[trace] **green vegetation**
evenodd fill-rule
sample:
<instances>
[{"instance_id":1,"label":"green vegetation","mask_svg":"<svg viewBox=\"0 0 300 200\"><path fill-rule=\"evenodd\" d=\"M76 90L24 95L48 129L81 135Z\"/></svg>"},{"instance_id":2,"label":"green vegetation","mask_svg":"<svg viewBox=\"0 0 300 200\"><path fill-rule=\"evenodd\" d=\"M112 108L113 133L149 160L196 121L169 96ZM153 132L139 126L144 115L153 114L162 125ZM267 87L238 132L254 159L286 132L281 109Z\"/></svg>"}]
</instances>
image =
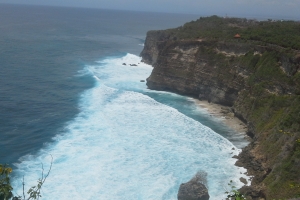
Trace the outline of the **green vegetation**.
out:
<instances>
[{"instance_id":1,"label":"green vegetation","mask_svg":"<svg viewBox=\"0 0 300 200\"><path fill-rule=\"evenodd\" d=\"M226 200L247 200L245 196L239 192L233 184L233 182L231 179L230 183L227 184L230 186L230 190L225 192L226 195L227 193L227 197Z\"/></svg>"},{"instance_id":2,"label":"green vegetation","mask_svg":"<svg viewBox=\"0 0 300 200\"><path fill-rule=\"evenodd\" d=\"M300 133L300 97L297 93L299 90L299 83L298 74L287 75L280 67L279 58L283 56L287 56L284 52L268 51L258 57L252 53L247 54L241 57L238 62L245 64L252 72L247 81L247 86L248 90L244 90L240 95L239 102L235 105L246 113L247 120L254 124L256 135L259 135L260 146L259 147L260 151L266 153L268 162L266 164L273 168L271 172L263 182L267 187L267 195L271 198L292 198L300 194L300 187L290 187L290 185L300 185L300 169L300 147L299 143Z\"/></svg>"},{"instance_id":3,"label":"green vegetation","mask_svg":"<svg viewBox=\"0 0 300 200\"><path fill-rule=\"evenodd\" d=\"M299 22L289 21L267 21L269 22L263 21L265 22L259 22L254 26L249 27L244 30L240 32L243 37L244 40L255 40L264 42L278 45L287 48L298 49L299 51L300 47L300 34L299 36L300 28L300 24Z\"/></svg>"},{"instance_id":4,"label":"green vegetation","mask_svg":"<svg viewBox=\"0 0 300 200\"><path fill-rule=\"evenodd\" d=\"M277 45L285 48L294 49L300 50L300 22L290 21L260 21L236 18L223 18L216 16L212 16L210 17L200 17L198 20L187 23L180 27L173 29L168 29L167 31L170 39L179 40L192 40L205 38L207 40L219 40L223 41L234 40L234 35L238 33L241 37L238 42L247 42L251 41L252 43L256 41L259 44L264 45L268 44Z\"/></svg>"},{"instance_id":5,"label":"green vegetation","mask_svg":"<svg viewBox=\"0 0 300 200\"><path fill-rule=\"evenodd\" d=\"M13 196L12 191L13 189L11 185L10 184L10 176L9 176L12 171L13 170L6 165L4 165L0 164L0 200L5 200L9 199Z\"/></svg>"},{"instance_id":6,"label":"green vegetation","mask_svg":"<svg viewBox=\"0 0 300 200\"><path fill-rule=\"evenodd\" d=\"M10 179L10 175L12 172L12 168L11 168L6 165L4 165L0 164L0 200L11 200L9 199L16 200L37 200L41 197L41 189L46 180L50 173L52 166L52 161L48 172L45 176L44 173L43 163L42 166L42 173L41 178L38 179L38 184L35 186L33 186L29 189L27 193L30 196L26 198L24 186L25 184L23 179L23 196L14 196L13 193L13 188L11 185Z\"/></svg>"}]
</instances>

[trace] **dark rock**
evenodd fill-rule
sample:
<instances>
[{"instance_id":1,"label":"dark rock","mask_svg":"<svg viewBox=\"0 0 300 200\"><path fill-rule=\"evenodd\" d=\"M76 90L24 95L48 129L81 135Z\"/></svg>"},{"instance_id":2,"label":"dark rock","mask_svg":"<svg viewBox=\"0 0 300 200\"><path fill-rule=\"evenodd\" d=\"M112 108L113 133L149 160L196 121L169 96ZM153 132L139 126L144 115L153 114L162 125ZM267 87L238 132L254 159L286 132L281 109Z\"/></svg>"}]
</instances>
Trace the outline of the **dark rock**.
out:
<instances>
[{"instance_id":1,"label":"dark rock","mask_svg":"<svg viewBox=\"0 0 300 200\"><path fill-rule=\"evenodd\" d=\"M145 80L140 80L140 82L145 82Z\"/></svg>"},{"instance_id":2,"label":"dark rock","mask_svg":"<svg viewBox=\"0 0 300 200\"><path fill-rule=\"evenodd\" d=\"M179 189L177 197L178 197L178 200L209 200L209 197L208 190L205 185L206 183L206 174L205 172L203 173L200 172L196 174L189 182L181 184Z\"/></svg>"},{"instance_id":3,"label":"dark rock","mask_svg":"<svg viewBox=\"0 0 300 200\"><path fill-rule=\"evenodd\" d=\"M258 187L250 186L243 186L240 190L239 188L239 192L243 194L248 198L246 199L253 200L265 200L266 198L266 197L262 189Z\"/></svg>"},{"instance_id":4,"label":"dark rock","mask_svg":"<svg viewBox=\"0 0 300 200\"><path fill-rule=\"evenodd\" d=\"M135 64L130 64L130 66L138 66Z\"/></svg>"},{"instance_id":5,"label":"dark rock","mask_svg":"<svg viewBox=\"0 0 300 200\"><path fill-rule=\"evenodd\" d=\"M255 185L263 181L266 177L269 172L270 174L271 169L265 169L262 164L256 157L251 150L256 147L254 143L250 143L247 147L244 148L242 152L238 155L238 159L235 165L240 167L244 167L246 168L249 175L254 176L253 180L251 184L254 185Z\"/></svg>"},{"instance_id":6,"label":"dark rock","mask_svg":"<svg viewBox=\"0 0 300 200\"><path fill-rule=\"evenodd\" d=\"M248 183L246 179L242 177L239 179L239 180L246 185Z\"/></svg>"},{"instance_id":7,"label":"dark rock","mask_svg":"<svg viewBox=\"0 0 300 200\"><path fill-rule=\"evenodd\" d=\"M124 65L126 65L126 63L121 64Z\"/></svg>"}]
</instances>

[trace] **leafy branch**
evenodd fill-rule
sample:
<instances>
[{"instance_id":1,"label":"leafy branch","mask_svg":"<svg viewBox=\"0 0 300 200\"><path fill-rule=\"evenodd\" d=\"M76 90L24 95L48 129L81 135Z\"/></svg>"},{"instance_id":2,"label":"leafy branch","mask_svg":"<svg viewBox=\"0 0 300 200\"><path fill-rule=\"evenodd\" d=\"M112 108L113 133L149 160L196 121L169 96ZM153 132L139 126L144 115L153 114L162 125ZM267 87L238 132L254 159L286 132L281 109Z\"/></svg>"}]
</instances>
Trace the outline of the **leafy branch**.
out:
<instances>
[{"instance_id":1,"label":"leafy branch","mask_svg":"<svg viewBox=\"0 0 300 200\"><path fill-rule=\"evenodd\" d=\"M23 183L22 181L23 189L23 196L17 196L13 197L13 192L12 194L13 187L11 186L10 179L10 175L12 171L12 168L11 168L6 165L4 165L0 164L0 200L11 200L9 199L16 200L39 200L39 198L43 196L41 196L41 191L42 187L49 175L52 168L53 158L51 154L51 163L48 171L47 174L44 174L44 167L42 162L42 173L41 178L39 178L37 182L38 182L36 186L32 186L28 191L27 193L30 197L26 198L25 193L25 186L24 175L23 178Z\"/></svg>"},{"instance_id":2,"label":"leafy branch","mask_svg":"<svg viewBox=\"0 0 300 200\"><path fill-rule=\"evenodd\" d=\"M245 196L239 192L233 184L233 182L231 179L229 184L228 182L229 187L230 185L230 190L228 190L230 191L226 190L225 194L227 194L227 196L226 200L247 200Z\"/></svg>"},{"instance_id":3,"label":"leafy branch","mask_svg":"<svg viewBox=\"0 0 300 200\"><path fill-rule=\"evenodd\" d=\"M10 183L10 178L9 176L12 171L12 168L11 168L6 165L4 165L0 164L0 200L6 200L10 199L13 196L12 191L13 189Z\"/></svg>"},{"instance_id":4,"label":"leafy branch","mask_svg":"<svg viewBox=\"0 0 300 200\"><path fill-rule=\"evenodd\" d=\"M33 186L28 190L27 194L29 194L29 198L27 200L33 199L36 200L36 199L38 200L41 196L41 190L42 186L46 180L49 175L52 168L52 166L53 158L51 154L51 162L50 167L48 171L48 172L44 178L44 171L43 162L42 165L42 175L40 179L39 178L37 186ZM24 177L23 180L23 196L25 200L24 190L24 186L25 184L24 181Z\"/></svg>"}]
</instances>

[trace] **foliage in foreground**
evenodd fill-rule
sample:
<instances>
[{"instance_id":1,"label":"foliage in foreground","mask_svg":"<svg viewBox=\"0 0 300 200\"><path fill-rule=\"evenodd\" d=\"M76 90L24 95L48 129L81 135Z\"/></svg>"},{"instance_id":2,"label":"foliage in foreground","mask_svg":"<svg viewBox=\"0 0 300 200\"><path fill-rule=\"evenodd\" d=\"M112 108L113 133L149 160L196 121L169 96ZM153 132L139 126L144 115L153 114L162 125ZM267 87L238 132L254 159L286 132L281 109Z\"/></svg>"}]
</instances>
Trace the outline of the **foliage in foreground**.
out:
<instances>
[{"instance_id":1,"label":"foliage in foreground","mask_svg":"<svg viewBox=\"0 0 300 200\"><path fill-rule=\"evenodd\" d=\"M26 197L24 189L25 182L24 184L24 177L22 182L23 186L23 196L14 196L12 192L13 191L13 187L11 186L10 179L10 175L12 172L12 168L8 167L8 165L6 165L0 164L0 200L11 200L9 199L16 200L38 200L41 196L41 190L43 185L50 173L52 166L52 161L48 172L45 176L44 173L43 163L42 166L42 173L41 178L38 179L38 183L36 186L32 186L27 192L27 194L30 197Z\"/></svg>"},{"instance_id":2,"label":"foliage in foreground","mask_svg":"<svg viewBox=\"0 0 300 200\"><path fill-rule=\"evenodd\" d=\"M244 198L244 195L239 192L233 184L233 183L232 179L229 184L228 182L228 184L231 189L230 190L225 192L226 195L227 193L227 196L226 200L247 200L245 196Z\"/></svg>"},{"instance_id":3,"label":"foliage in foreground","mask_svg":"<svg viewBox=\"0 0 300 200\"><path fill-rule=\"evenodd\" d=\"M4 165L0 164L0 200L5 200L9 199L13 196L12 191L13 189L10 183L10 179L9 175L12 171L12 168L11 168L6 165Z\"/></svg>"}]
</instances>

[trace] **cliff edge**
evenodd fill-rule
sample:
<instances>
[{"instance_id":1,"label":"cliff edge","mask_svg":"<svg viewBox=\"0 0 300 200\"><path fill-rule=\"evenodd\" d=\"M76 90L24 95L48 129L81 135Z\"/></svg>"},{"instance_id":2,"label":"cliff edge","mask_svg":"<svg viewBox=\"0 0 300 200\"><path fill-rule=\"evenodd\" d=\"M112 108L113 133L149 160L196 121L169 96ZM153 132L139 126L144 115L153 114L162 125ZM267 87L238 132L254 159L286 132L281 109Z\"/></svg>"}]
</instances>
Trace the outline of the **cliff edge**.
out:
<instances>
[{"instance_id":1,"label":"cliff edge","mask_svg":"<svg viewBox=\"0 0 300 200\"><path fill-rule=\"evenodd\" d=\"M143 61L153 66L153 70L147 81L147 85L150 89L171 91L231 107L237 117L248 124L248 134L253 140L238 157L237 165L247 168L249 175L254 175L252 186L241 189L252 199L293 198L300 194L300 67L300 23L290 21L270 21L261 22L252 20L233 18L222 18L214 16L196 20L177 28L160 31L148 31L144 48L141 54Z\"/></svg>"}]
</instances>

